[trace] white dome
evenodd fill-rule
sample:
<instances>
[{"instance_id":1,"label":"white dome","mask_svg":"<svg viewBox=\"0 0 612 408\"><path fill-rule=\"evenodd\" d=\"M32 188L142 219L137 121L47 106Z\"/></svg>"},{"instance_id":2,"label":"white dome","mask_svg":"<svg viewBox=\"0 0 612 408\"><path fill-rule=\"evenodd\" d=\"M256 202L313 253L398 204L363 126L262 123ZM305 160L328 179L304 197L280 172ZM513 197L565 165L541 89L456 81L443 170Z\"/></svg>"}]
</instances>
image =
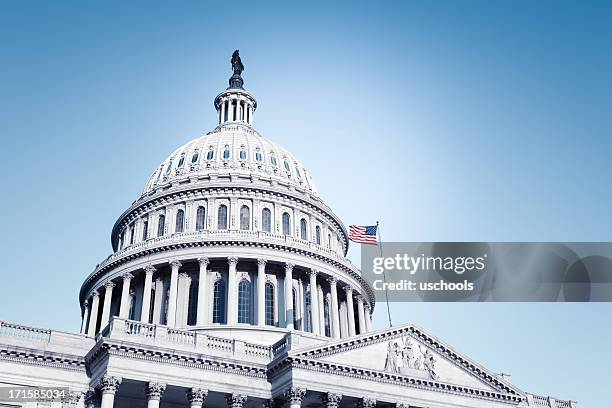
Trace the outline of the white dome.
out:
<instances>
[{"instance_id":1,"label":"white dome","mask_svg":"<svg viewBox=\"0 0 612 408\"><path fill-rule=\"evenodd\" d=\"M315 185L310 175L301 163L288 151L277 144L263 137L250 126L236 123L219 126L207 134L191 141L178 148L158 166L149 179L145 187L143 195L149 194L171 183L183 180L193 180L203 176L234 174L240 176L255 176L298 188L318 197Z\"/></svg>"}]
</instances>

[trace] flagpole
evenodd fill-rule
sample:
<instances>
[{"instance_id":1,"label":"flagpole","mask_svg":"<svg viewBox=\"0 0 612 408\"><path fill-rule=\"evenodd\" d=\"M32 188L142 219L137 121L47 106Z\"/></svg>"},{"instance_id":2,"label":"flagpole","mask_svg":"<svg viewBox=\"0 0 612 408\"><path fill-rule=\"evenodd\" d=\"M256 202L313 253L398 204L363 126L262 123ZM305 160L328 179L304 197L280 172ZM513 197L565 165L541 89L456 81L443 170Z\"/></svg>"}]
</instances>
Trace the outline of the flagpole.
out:
<instances>
[{"instance_id":1,"label":"flagpole","mask_svg":"<svg viewBox=\"0 0 612 408\"><path fill-rule=\"evenodd\" d=\"M386 273L383 269L383 280L385 288L385 293L387 310L388 314L389 327L392 327L392 321L391 317L389 299L388 295L388 291L386 283ZM382 258L383 256L382 245L382 237L380 233L380 228L378 220L376 223L377 227L378 242L380 257Z\"/></svg>"}]
</instances>

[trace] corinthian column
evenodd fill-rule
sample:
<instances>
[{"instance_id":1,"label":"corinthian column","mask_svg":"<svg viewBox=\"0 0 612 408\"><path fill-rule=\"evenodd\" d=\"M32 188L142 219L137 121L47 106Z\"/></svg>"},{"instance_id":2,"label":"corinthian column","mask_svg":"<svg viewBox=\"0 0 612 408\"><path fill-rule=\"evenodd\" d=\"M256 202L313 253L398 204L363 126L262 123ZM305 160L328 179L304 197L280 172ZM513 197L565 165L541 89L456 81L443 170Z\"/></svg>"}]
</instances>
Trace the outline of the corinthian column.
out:
<instances>
[{"instance_id":1,"label":"corinthian column","mask_svg":"<svg viewBox=\"0 0 612 408\"><path fill-rule=\"evenodd\" d=\"M317 272L314 268L309 271L310 285L310 295L311 319L312 333L315 334L320 335L319 316L319 304L318 297L317 276Z\"/></svg>"},{"instance_id":2,"label":"corinthian column","mask_svg":"<svg viewBox=\"0 0 612 408\"><path fill-rule=\"evenodd\" d=\"M100 387L102 394L101 404L101 408L113 408L115 395L121 383L122 379L118 377L108 376L110 375L105 375L101 380Z\"/></svg>"},{"instance_id":3,"label":"corinthian column","mask_svg":"<svg viewBox=\"0 0 612 408\"><path fill-rule=\"evenodd\" d=\"M153 265L148 265L144 268L145 272L145 277L143 293L143 297L141 311L141 315L140 320L144 323L149 323L149 319L151 302L152 282L152 278L156 269Z\"/></svg>"},{"instance_id":4,"label":"corinthian column","mask_svg":"<svg viewBox=\"0 0 612 408\"><path fill-rule=\"evenodd\" d=\"M206 317L206 296L208 288L207 287L207 267L210 263L208 258L202 257L198 259L200 267L199 274L198 290L197 309L197 318L196 325L201 326L207 324Z\"/></svg>"},{"instance_id":5,"label":"corinthian column","mask_svg":"<svg viewBox=\"0 0 612 408\"><path fill-rule=\"evenodd\" d=\"M80 332L81 334L85 334L86 330L86 324L89 312L89 304L88 300L85 300L83 304L83 309L82 322Z\"/></svg>"},{"instance_id":6,"label":"corinthian column","mask_svg":"<svg viewBox=\"0 0 612 408\"><path fill-rule=\"evenodd\" d=\"M247 400L247 396L245 395L240 394L236 393L234 393L227 397L227 400L228 408L243 408Z\"/></svg>"},{"instance_id":7,"label":"corinthian column","mask_svg":"<svg viewBox=\"0 0 612 408\"><path fill-rule=\"evenodd\" d=\"M176 323L177 294L178 290L178 276L179 270L182 265L178 260L170 260L171 271L171 275L169 291L169 296L167 312L167 325L170 327L175 327Z\"/></svg>"},{"instance_id":8,"label":"corinthian column","mask_svg":"<svg viewBox=\"0 0 612 408\"><path fill-rule=\"evenodd\" d=\"M347 310L348 325L349 331L349 336L355 336L356 332L355 331L355 321L353 301L353 290L351 286L347 285L345 287Z\"/></svg>"},{"instance_id":9,"label":"corinthian column","mask_svg":"<svg viewBox=\"0 0 612 408\"><path fill-rule=\"evenodd\" d=\"M363 334L366 333L366 327L364 311L363 298L361 295L357 295L358 317L359 334Z\"/></svg>"},{"instance_id":10,"label":"corinthian column","mask_svg":"<svg viewBox=\"0 0 612 408\"><path fill-rule=\"evenodd\" d=\"M361 399L356 403L356 408L374 408L376 405L376 400L371 398L365 398L365 397Z\"/></svg>"},{"instance_id":11,"label":"corinthian column","mask_svg":"<svg viewBox=\"0 0 612 408\"><path fill-rule=\"evenodd\" d=\"M266 324L265 319L265 275L266 259L257 259L258 266L257 285L257 323L259 326L263 326Z\"/></svg>"},{"instance_id":12,"label":"corinthian column","mask_svg":"<svg viewBox=\"0 0 612 408\"><path fill-rule=\"evenodd\" d=\"M154 382L147 383L145 388L145 392L147 399L147 408L158 408L160 404L160 399L166 388L166 384Z\"/></svg>"},{"instance_id":13,"label":"corinthian column","mask_svg":"<svg viewBox=\"0 0 612 408\"><path fill-rule=\"evenodd\" d=\"M129 273L122 274L123 282L120 306L119 317L124 319L128 318L129 311L130 295L130 288L131 280L133 279L133 275Z\"/></svg>"},{"instance_id":14,"label":"corinthian column","mask_svg":"<svg viewBox=\"0 0 612 408\"><path fill-rule=\"evenodd\" d=\"M89 318L87 334L92 337L96 334L95 333L97 323L99 303L99 291L94 290L92 294L92 305Z\"/></svg>"},{"instance_id":15,"label":"corinthian column","mask_svg":"<svg viewBox=\"0 0 612 408\"><path fill-rule=\"evenodd\" d=\"M228 272L228 305L227 314L228 312L227 321L228 325L232 325L237 323L237 292L236 288L237 284L236 280L236 269L238 258L236 257L228 257L228 263L229 267Z\"/></svg>"},{"instance_id":16,"label":"corinthian column","mask_svg":"<svg viewBox=\"0 0 612 408\"><path fill-rule=\"evenodd\" d=\"M294 328L294 318L293 301L292 272L294 265L290 263L286 263L285 268L285 282L284 286L285 294L285 314L286 328L293 330Z\"/></svg>"},{"instance_id":17,"label":"corinthian column","mask_svg":"<svg viewBox=\"0 0 612 408\"><path fill-rule=\"evenodd\" d=\"M110 318L110 312L112 297L113 287L114 289L115 285L110 279L105 285L105 299L104 297L102 316L100 328L101 330L109 322Z\"/></svg>"},{"instance_id":18,"label":"corinthian column","mask_svg":"<svg viewBox=\"0 0 612 408\"><path fill-rule=\"evenodd\" d=\"M187 398L190 404L190 408L201 408L208 394L208 390L197 388L191 388L187 393Z\"/></svg>"},{"instance_id":19,"label":"corinthian column","mask_svg":"<svg viewBox=\"0 0 612 408\"><path fill-rule=\"evenodd\" d=\"M370 332L372 331L371 322L371 309L369 304L365 304L364 307L364 314L365 320L366 332Z\"/></svg>"},{"instance_id":20,"label":"corinthian column","mask_svg":"<svg viewBox=\"0 0 612 408\"><path fill-rule=\"evenodd\" d=\"M331 311L332 327L332 331L333 337L337 339L340 338L340 330L339 309L337 287L337 279L334 277L330 277L328 281L330 285L331 299Z\"/></svg>"},{"instance_id":21,"label":"corinthian column","mask_svg":"<svg viewBox=\"0 0 612 408\"><path fill-rule=\"evenodd\" d=\"M306 389L302 388L293 387L285 392L284 397L290 408L301 408L301 403L306 393Z\"/></svg>"},{"instance_id":22,"label":"corinthian column","mask_svg":"<svg viewBox=\"0 0 612 408\"><path fill-rule=\"evenodd\" d=\"M324 394L321 398L324 404L325 408L338 408L338 406L342 398L342 394L330 393L326 393L328 394Z\"/></svg>"}]
</instances>

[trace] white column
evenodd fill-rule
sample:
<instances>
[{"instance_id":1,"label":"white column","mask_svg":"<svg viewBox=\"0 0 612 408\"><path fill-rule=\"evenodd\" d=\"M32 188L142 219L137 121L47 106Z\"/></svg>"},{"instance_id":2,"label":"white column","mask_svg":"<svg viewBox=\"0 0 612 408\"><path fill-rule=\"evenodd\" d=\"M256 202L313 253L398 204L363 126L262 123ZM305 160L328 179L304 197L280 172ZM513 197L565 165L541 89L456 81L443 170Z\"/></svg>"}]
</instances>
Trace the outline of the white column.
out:
<instances>
[{"instance_id":1,"label":"white column","mask_svg":"<svg viewBox=\"0 0 612 408\"><path fill-rule=\"evenodd\" d=\"M238 258L236 257L228 257L228 293L227 324L232 325L237 323L237 297L236 284L237 286L236 277L236 269Z\"/></svg>"},{"instance_id":2,"label":"white column","mask_svg":"<svg viewBox=\"0 0 612 408\"><path fill-rule=\"evenodd\" d=\"M158 277L155 282L155 294L153 310L153 318L152 323L157 324L161 324L161 316L164 291L164 285L162 279Z\"/></svg>"},{"instance_id":3,"label":"white column","mask_svg":"<svg viewBox=\"0 0 612 408\"><path fill-rule=\"evenodd\" d=\"M359 332L362 334L366 333L366 327L364 311L363 298L361 295L357 295L358 317Z\"/></svg>"},{"instance_id":4,"label":"white column","mask_svg":"<svg viewBox=\"0 0 612 408\"><path fill-rule=\"evenodd\" d=\"M164 392L166 388L166 384L159 383L155 382L148 382L145 387L145 392L147 399L147 408L159 408L160 402L161 397Z\"/></svg>"},{"instance_id":5,"label":"white column","mask_svg":"<svg viewBox=\"0 0 612 408\"><path fill-rule=\"evenodd\" d=\"M141 311L141 316L140 320L144 323L149 323L150 308L151 302L152 280L153 275L156 269L153 265L148 265L144 268L145 272L145 278L143 292L143 297Z\"/></svg>"},{"instance_id":6,"label":"white column","mask_svg":"<svg viewBox=\"0 0 612 408\"><path fill-rule=\"evenodd\" d=\"M219 124L224 123L225 119L225 100L221 102L221 113L220 120Z\"/></svg>"},{"instance_id":7,"label":"white column","mask_svg":"<svg viewBox=\"0 0 612 408\"><path fill-rule=\"evenodd\" d=\"M181 326L185 328L188 324L188 317L190 297L190 291L192 279L186 273L184 279L183 299L183 303L182 308L183 308Z\"/></svg>"},{"instance_id":8,"label":"white column","mask_svg":"<svg viewBox=\"0 0 612 408\"><path fill-rule=\"evenodd\" d=\"M285 268L285 282L284 286L285 292L285 314L286 328L293 330L294 328L294 318L293 303L292 272L294 265L290 263L286 263Z\"/></svg>"},{"instance_id":9,"label":"white column","mask_svg":"<svg viewBox=\"0 0 612 408\"><path fill-rule=\"evenodd\" d=\"M263 326L266 324L265 319L265 275L266 259L261 259L261 258L257 260L258 265L257 286L257 323L259 326Z\"/></svg>"},{"instance_id":10,"label":"white column","mask_svg":"<svg viewBox=\"0 0 612 408\"><path fill-rule=\"evenodd\" d=\"M371 311L369 303L364 305L365 324L366 328L366 332L370 332L372 331L371 322Z\"/></svg>"},{"instance_id":11,"label":"white column","mask_svg":"<svg viewBox=\"0 0 612 408\"><path fill-rule=\"evenodd\" d=\"M329 392L330 393L324 394L321 398L321 399L324 405L324 408L338 408L338 407L343 396L341 394L337 394Z\"/></svg>"},{"instance_id":12,"label":"white column","mask_svg":"<svg viewBox=\"0 0 612 408\"><path fill-rule=\"evenodd\" d=\"M355 320L353 300L353 291L352 286L348 285L344 287L346 295L347 315L348 322L349 336L355 336L356 332L355 331Z\"/></svg>"},{"instance_id":13,"label":"white column","mask_svg":"<svg viewBox=\"0 0 612 408\"><path fill-rule=\"evenodd\" d=\"M187 273L181 272L178 276L177 302L176 317L175 323L176 327L183 327L184 308L185 290L186 284L186 280L188 277Z\"/></svg>"},{"instance_id":14,"label":"white column","mask_svg":"<svg viewBox=\"0 0 612 408\"><path fill-rule=\"evenodd\" d=\"M310 284L310 295L311 315L311 319L312 333L318 335L320 334L319 319L319 313L318 290L317 283L316 281L317 271L313 269L309 270Z\"/></svg>"},{"instance_id":15,"label":"white column","mask_svg":"<svg viewBox=\"0 0 612 408\"><path fill-rule=\"evenodd\" d=\"M90 313L90 316L88 324L87 335L93 337L95 333L97 322L99 303L99 291L94 290L92 294L92 305Z\"/></svg>"},{"instance_id":16,"label":"white column","mask_svg":"<svg viewBox=\"0 0 612 408\"><path fill-rule=\"evenodd\" d=\"M319 332L321 336L325 336L325 319L324 310L325 294L322 287L321 286L317 286L317 292L319 307Z\"/></svg>"},{"instance_id":17,"label":"white column","mask_svg":"<svg viewBox=\"0 0 612 408\"><path fill-rule=\"evenodd\" d=\"M189 402L191 408L201 408L208 394L208 390L206 390L199 388L192 388L187 391L187 398Z\"/></svg>"},{"instance_id":18,"label":"white column","mask_svg":"<svg viewBox=\"0 0 612 408\"><path fill-rule=\"evenodd\" d=\"M330 277L328 280L329 284L330 284L331 300L330 316L332 321L332 334L335 339L340 338L340 332L339 309L337 287L337 279L334 277Z\"/></svg>"},{"instance_id":19,"label":"white column","mask_svg":"<svg viewBox=\"0 0 612 408\"><path fill-rule=\"evenodd\" d=\"M305 310L304 304L305 306L304 295L304 286L301 278L297 278L298 286L298 290L299 302L297 302L299 326L299 330L305 331L306 329L305 323L306 323L305 315L304 308Z\"/></svg>"},{"instance_id":20,"label":"white column","mask_svg":"<svg viewBox=\"0 0 612 408\"><path fill-rule=\"evenodd\" d=\"M100 329L106 326L106 325L110 320L110 312L112 297L113 287L114 289L115 285L110 279L105 285L105 296L103 304L102 316L101 320Z\"/></svg>"},{"instance_id":21,"label":"white column","mask_svg":"<svg viewBox=\"0 0 612 408\"><path fill-rule=\"evenodd\" d=\"M119 317L124 319L128 318L130 302L130 288L131 280L133 279L133 275L129 273L122 274L123 282L120 305Z\"/></svg>"},{"instance_id":22,"label":"white column","mask_svg":"<svg viewBox=\"0 0 612 408\"><path fill-rule=\"evenodd\" d=\"M121 378L106 375L102 378L100 386L102 394L101 404L101 408L113 408L114 404L114 398L117 391L122 380Z\"/></svg>"},{"instance_id":23,"label":"white column","mask_svg":"<svg viewBox=\"0 0 612 408\"><path fill-rule=\"evenodd\" d=\"M167 325L170 327L175 327L176 323L177 294L178 290L178 278L179 268L183 265L177 260L173 260L169 262L171 266L171 275L169 291L169 299L167 311Z\"/></svg>"},{"instance_id":24,"label":"white column","mask_svg":"<svg viewBox=\"0 0 612 408\"><path fill-rule=\"evenodd\" d=\"M293 387L285 392L285 399L289 408L301 408L301 403L306 393L306 389L302 388Z\"/></svg>"},{"instance_id":25,"label":"white column","mask_svg":"<svg viewBox=\"0 0 612 408\"><path fill-rule=\"evenodd\" d=\"M199 327L208 323L206 318L207 314L206 296L208 288L207 283L208 283L207 272L207 267L210 263L208 258L202 257L198 259L200 267L199 274L198 290L197 311L197 321L196 323Z\"/></svg>"},{"instance_id":26,"label":"white column","mask_svg":"<svg viewBox=\"0 0 612 408\"><path fill-rule=\"evenodd\" d=\"M233 393L227 397L227 400L228 408L244 408L245 405L247 400L247 396L242 394L234 393Z\"/></svg>"},{"instance_id":27,"label":"white column","mask_svg":"<svg viewBox=\"0 0 612 408\"><path fill-rule=\"evenodd\" d=\"M89 304L88 300L85 300L83 304L83 311L81 327L80 331L81 335L86 333L86 325L89 312Z\"/></svg>"}]
</instances>

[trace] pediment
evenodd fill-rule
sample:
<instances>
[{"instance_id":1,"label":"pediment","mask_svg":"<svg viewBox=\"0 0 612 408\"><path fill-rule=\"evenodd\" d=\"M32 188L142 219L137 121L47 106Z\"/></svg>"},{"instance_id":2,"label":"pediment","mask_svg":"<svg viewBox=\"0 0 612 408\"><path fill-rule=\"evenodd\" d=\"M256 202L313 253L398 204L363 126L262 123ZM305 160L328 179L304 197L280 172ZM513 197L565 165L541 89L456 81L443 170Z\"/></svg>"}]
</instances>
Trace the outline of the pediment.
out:
<instances>
[{"instance_id":1,"label":"pediment","mask_svg":"<svg viewBox=\"0 0 612 408\"><path fill-rule=\"evenodd\" d=\"M488 391L516 394L523 393L504 379L474 362L414 325L404 325L336 341L313 347L292 350L289 355L319 360L323 362L387 373L392 375L416 378Z\"/></svg>"}]
</instances>

